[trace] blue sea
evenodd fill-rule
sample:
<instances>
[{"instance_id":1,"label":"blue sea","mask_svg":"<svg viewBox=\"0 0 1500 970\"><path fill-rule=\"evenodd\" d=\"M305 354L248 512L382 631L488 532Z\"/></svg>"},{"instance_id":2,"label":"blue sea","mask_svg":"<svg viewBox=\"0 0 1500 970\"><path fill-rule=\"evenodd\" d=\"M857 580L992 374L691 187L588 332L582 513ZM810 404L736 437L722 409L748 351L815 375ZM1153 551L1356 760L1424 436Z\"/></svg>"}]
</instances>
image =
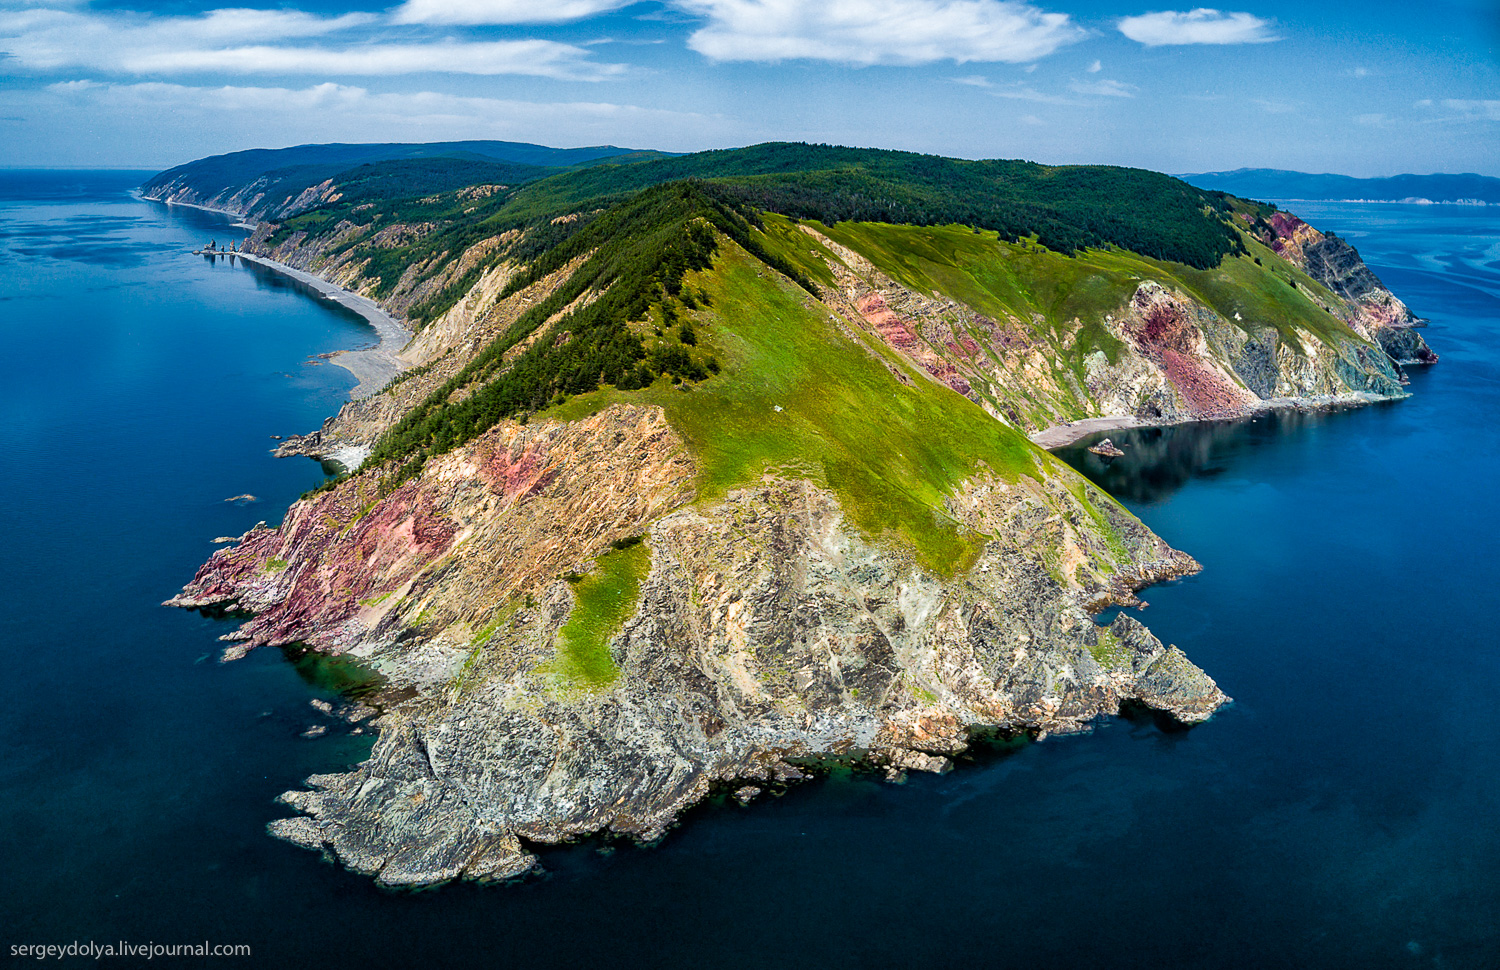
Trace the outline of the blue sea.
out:
<instances>
[{"instance_id":1,"label":"blue sea","mask_svg":"<svg viewBox=\"0 0 1500 970\"><path fill-rule=\"evenodd\" d=\"M273 436L310 431L339 406L354 379L314 355L374 341L364 323L275 274L190 255L192 248L242 235L217 215L138 202L128 192L146 173L0 172L0 568L0 952L43 943L250 945L251 958L156 963L300 967L1492 967L1500 965L1500 639L1494 623L1500 400L1500 218L1495 209L1298 203L1294 212L1353 241L1384 280L1424 318L1440 364L1411 372L1411 399L1358 410L1112 435L1127 454L1108 467L1076 446L1064 457L1110 489L1160 534L1204 563L1202 575L1147 591L1143 620L1210 672L1236 703L1193 731L1167 731L1150 718L1105 720L1093 734L981 752L950 774L897 785L841 774L750 805L705 804L653 848L595 841L541 851L546 875L511 885L392 894L263 833L278 793L362 760L371 741L327 720L309 702L338 699L357 673L270 648L226 666L215 661L231 623L161 607L224 537L279 516L324 474L315 462L272 458Z\"/></svg>"}]
</instances>

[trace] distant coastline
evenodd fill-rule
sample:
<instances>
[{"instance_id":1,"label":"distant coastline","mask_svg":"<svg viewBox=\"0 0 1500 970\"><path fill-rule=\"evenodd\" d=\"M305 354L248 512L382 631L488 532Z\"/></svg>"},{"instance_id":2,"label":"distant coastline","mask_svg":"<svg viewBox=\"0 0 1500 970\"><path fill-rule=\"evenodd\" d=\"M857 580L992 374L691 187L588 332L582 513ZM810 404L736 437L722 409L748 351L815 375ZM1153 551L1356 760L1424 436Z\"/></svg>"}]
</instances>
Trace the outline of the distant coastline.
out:
<instances>
[{"instance_id":1,"label":"distant coastline","mask_svg":"<svg viewBox=\"0 0 1500 970\"><path fill-rule=\"evenodd\" d=\"M137 188L130 193L139 200L170 206L182 206L225 216L237 220L234 224L236 228L241 228L252 230L256 228L258 224L241 213L226 209L179 201L172 201L146 196Z\"/></svg>"},{"instance_id":2,"label":"distant coastline","mask_svg":"<svg viewBox=\"0 0 1500 970\"><path fill-rule=\"evenodd\" d=\"M1229 171L1179 175L1181 179L1200 188L1223 191L1240 197L1296 203L1313 202L1396 205L1441 205L1474 206L1500 205L1500 178L1473 173L1420 175L1408 174L1376 178L1361 178L1328 173L1320 174L1272 169L1238 169Z\"/></svg>"},{"instance_id":3,"label":"distant coastline","mask_svg":"<svg viewBox=\"0 0 1500 970\"><path fill-rule=\"evenodd\" d=\"M1353 204L1403 205L1485 207L1500 204L1478 199L1436 200L1415 197L1399 199L1380 199L1358 198L1335 199L1299 198L1283 198L1275 201L1286 203Z\"/></svg>"}]
</instances>

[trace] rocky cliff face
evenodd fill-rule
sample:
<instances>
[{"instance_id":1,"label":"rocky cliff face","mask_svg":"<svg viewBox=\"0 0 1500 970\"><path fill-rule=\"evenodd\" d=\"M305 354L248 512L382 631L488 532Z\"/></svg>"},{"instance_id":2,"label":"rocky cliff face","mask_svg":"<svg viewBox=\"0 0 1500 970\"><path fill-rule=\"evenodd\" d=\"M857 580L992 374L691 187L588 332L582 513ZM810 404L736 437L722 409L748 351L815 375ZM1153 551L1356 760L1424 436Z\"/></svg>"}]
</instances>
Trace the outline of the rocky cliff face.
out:
<instances>
[{"instance_id":1,"label":"rocky cliff face","mask_svg":"<svg viewBox=\"0 0 1500 970\"><path fill-rule=\"evenodd\" d=\"M317 206L336 201L342 197L332 179L296 192L278 191L280 187L275 179L263 177L242 184L206 191L196 185L190 177L185 175L152 186L143 194L145 198L172 204L187 204L221 210L249 219L282 219Z\"/></svg>"},{"instance_id":2,"label":"rocky cliff face","mask_svg":"<svg viewBox=\"0 0 1500 970\"><path fill-rule=\"evenodd\" d=\"M1135 701L1194 724L1227 700L1203 672L1125 615L1101 628L1089 611L1134 602L1134 589L1199 568L1082 480L1056 473L974 480L950 499L949 510L969 528L991 537L974 567L951 578L926 572L897 544L866 537L848 526L836 498L806 482L773 477L706 507L690 505L693 465L659 409L618 405L582 422L503 425L381 498L362 477L295 507L280 530L259 529L211 560L173 605L235 605L258 614L236 635L241 645L296 642L363 657L417 697L386 715L372 759L351 774L310 779L312 790L284 796L303 815L273 824L275 834L320 849L392 886L515 875L535 864L523 846L608 830L649 840L716 785L800 778L795 762L817 756L859 757L890 769L943 770L977 730L1072 732ZM575 605L570 573L589 570L612 542L643 534L650 561L628 620L605 640L611 675L604 683L569 678L558 663L559 641Z\"/></svg>"},{"instance_id":3,"label":"rocky cliff face","mask_svg":"<svg viewBox=\"0 0 1500 970\"><path fill-rule=\"evenodd\" d=\"M1300 268L1350 304L1355 311L1350 323L1365 337L1376 341L1399 364L1407 365L1435 363L1439 358L1412 329L1421 324L1402 301L1391 293L1363 261L1354 247L1338 236L1323 233L1288 212L1276 212L1271 218L1263 239L1278 255Z\"/></svg>"},{"instance_id":4,"label":"rocky cliff face","mask_svg":"<svg viewBox=\"0 0 1500 970\"><path fill-rule=\"evenodd\" d=\"M318 275L345 288L379 300L394 316L403 317L414 307L488 263L491 257L516 239L515 232L483 238L435 267L418 262L405 266L397 279L387 280L369 273L369 250L400 251L433 228L423 223L394 223L377 231L358 248L347 244L362 233L362 227L343 222L330 233L313 238L297 231L276 239L278 224L270 222L259 225L246 245L253 252ZM469 289L471 300L502 289L514 268L507 264L489 273Z\"/></svg>"},{"instance_id":5,"label":"rocky cliff face","mask_svg":"<svg viewBox=\"0 0 1500 970\"><path fill-rule=\"evenodd\" d=\"M1070 317L1043 303L985 312L940 291L924 293L896 279L864 254L805 224L798 228L821 246L834 285L820 287L822 301L851 326L877 336L925 375L976 402L993 416L1027 432L1091 417L1133 417L1149 424L1245 416L1273 402L1291 399L1317 406L1403 396L1401 365L1437 360L1413 327L1420 323L1379 281L1345 242L1278 212L1276 246L1288 265L1306 273L1304 281L1328 286L1323 295L1259 269L1250 275L1277 281L1306 312L1289 319L1277 301L1212 302L1168 265L1138 261L1130 274L1102 265L1097 274L1118 288L1120 301L1091 320L1086 312ZM467 363L479 350L565 281L577 262L502 300L499 295L516 270L504 260L484 271L463 298L420 332L402 357L422 371L384 396L350 405L315 434L290 440L281 453L326 457L340 451L363 453L382 431ZM263 225L249 244L252 250L370 295L374 284L342 233L312 241L294 233L268 246L276 227ZM382 302L398 314L488 262L515 238L483 240L429 278L412 266ZM1017 258L1017 248L996 244L991 255L999 266Z\"/></svg>"},{"instance_id":6,"label":"rocky cliff face","mask_svg":"<svg viewBox=\"0 0 1500 970\"><path fill-rule=\"evenodd\" d=\"M1126 301L1102 318L1111 347L1082 354L1081 341L1100 337L1086 333L1083 319L1045 321L1012 315L997 319L937 293L927 297L897 282L860 254L804 227L838 258L831 266L837 284L824 295L852 324L870 330L936 380L969 397L992 414L1029 432L1065 421L1092 417L1131 416L1163 423L1244 416L1278 397L1322 401L1401 396L1401 377L1372 337L1393 330L1369 309L1395 299L1376 282L1340 311L1365 325L1361 333L1343 327L1326 333L1276 325L1282 321L1225 317L1171 279L1140 281ZM1059 358L1082 357L1081 368L1059 367ZM1355 256L1363 276L1374 277Z\"/></svg>"}]
</instances>

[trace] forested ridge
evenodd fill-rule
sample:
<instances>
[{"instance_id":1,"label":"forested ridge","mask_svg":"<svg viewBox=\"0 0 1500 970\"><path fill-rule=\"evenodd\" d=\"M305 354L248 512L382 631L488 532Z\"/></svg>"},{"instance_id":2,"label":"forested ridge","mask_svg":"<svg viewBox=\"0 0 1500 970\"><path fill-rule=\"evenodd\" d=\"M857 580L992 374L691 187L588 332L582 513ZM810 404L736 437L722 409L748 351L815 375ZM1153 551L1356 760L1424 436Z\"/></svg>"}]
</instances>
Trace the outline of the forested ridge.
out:
<instances>
[{"instance_id":1,"label":"forested ridge","mask_svg":"<svg viewBox=\"0 0 1500 970\"><path fill-rule=\"evenodd\" d=\"M159 173L141 186L147 198L169 198L187 188L202 201L217 199L224 203L237 194L241 213L257 219L285 217L294 213L285 210L307 190L331 179L343 187L373 168L384 173L413 174L409 163L426 161L425 176L411 179L404 185L390 185L390 199L404 192L417 196L452 187L455 178L477 181L504 181L514 184L609 158L631 161L662 155L607 146L561 150L535 144L494 141L305 145L280 149L252 149L199 159ZM463 171L477 164L493 169L480 177Z\"/></svg>"},{"instance_id":2,"label":"forested ridge","mask_svg":"<svg viewBox=\"0 0 1500 970\"><path fill-rule=\"evenodd\" d=\"M719 196L741 206L829 224L856 221L920 225L960 224L995 231L1009 241L1032 236L1043 246L1061 253L1113 246L1204 270L1242 247L1228 220L1234 197L1195 188L1162 173L1107 166L1046 166L1024 161L971 161L901 152L790 143L772 144L623 163L607 157L547 178L512 169L510 179L491 178L493 193L477 198L465 188L454 191L438 160L371 164L338 176L333 181L352 186L349 196L285 220L272 243L298 232L313 237L342 234L328 256L350 255L365 261L375 297L388 295L408 265L420 263L437 270L479 242L517 229L522 235L516 249L497 252L493 259L533 259L581 229L594 217L647 187L690 178L714 185ZM487 267L479 266L407 313L418 328L450 309ZM393 246L373 239L381 228L398 223L422 227L418 236ZM360 187L385 182L393 191L378 197ZM432 173L430 183L415 181L421 171ZM473 160L452 159L453 167L473 165Z\"/></svg>"},{"instance_id":3,"label":"forested ridge","mask_svg":"<svg viewBox=\"0 0 1500 970\"><path fill-rule=\"evenodd\" d=\"M832 226L846 222L966 226L1064 254L1112 247L1205 270L1244 250L1235 213L1246 205L1224 193L1201 190L1163 174L1109 166L1048 166L1022 161L972 161L891 151L776 143L673 157L597 158L555 175L520 163L468 157L402 158L359 165L334 177L340 198L284 220L266 243L327 239L320 258L357 264L372 296L385 297L414 265L424 277L441 272L482 242L502 240L406 312L418 329L445 313L491 268L506 260L519 268L503 297L579 260L578 269L382 436L368 461L397 464L405 479L429 457L463 444L505 418L522 417L567 397L608 385L626 392L665 378L675 382L704 380L719 369L684 314L703 298L682 285L686 273L711 267L720 237L731 239L763 263L816 294L816 287L758 231L761 212ZM545 339L529 340L558 313L563 313Z\"/></svg>"},{"instance_id":4,"label":"forested ridge","mask_svg":"<svg viewBox=\"0 0 1500 970\"><path fill-rule=\"evenodd\" d=\"M465 443L503 419L531 412L569 395L587 392L607 384L624 391L645 387L664 376L676 381L701 380L718 371L718 361L698 348L692 325L679 317L679 308L695 308L705 297L685 289L682 280L689 271L709 269L718 244L715 232L726 235L764 262L811 290L813 286L795 268L763 247L752 235L750 219L700 183L684 180L650 188L594 220L540 257L509 284L502 296L514 293L580 257L588 257L560 287L534 306L380 439L369 463L402 462L398 481L418 471L426 458ZM590 293L597 298L563 316L552 328L555 338L537 340L510 361L507 356L555 315ZM655 323L650 347L629 324L649 319ZM454 394L468 387L470 392L457 401Z\"/></svg>"}]
</instances>

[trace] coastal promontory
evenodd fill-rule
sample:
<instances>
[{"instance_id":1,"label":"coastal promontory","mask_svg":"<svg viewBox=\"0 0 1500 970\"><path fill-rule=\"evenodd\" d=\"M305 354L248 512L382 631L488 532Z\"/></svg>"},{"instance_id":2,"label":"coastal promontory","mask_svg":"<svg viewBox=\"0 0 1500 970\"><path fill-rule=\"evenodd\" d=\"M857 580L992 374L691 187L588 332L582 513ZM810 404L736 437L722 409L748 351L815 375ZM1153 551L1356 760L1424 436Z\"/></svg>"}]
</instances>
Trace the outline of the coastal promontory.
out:
<instances>
[{"instance_id":1,"label":"coastal promontory","mask_svg":"<svg viewBox=\"0 0 1500 970\"><path fill-rule=\"evenodd\" d=\"M1229 700L1210 676L1127 613L1141 587L1197 572L1197 563L1039 445L1087 429L1237 417L1273 407L1347 406L1404 396L1403 368L1434 360L1407 309L1342 241L1279 209L1140 170L955 159L805 145L776 144L682 156L624 156L474 175L467 159L377 160L331 174L270 213L247 202L264 171L196 195L189 172L163 173L146 190L182 201L208 197L260 219L245 249L370 298L413 333L390 383L284 444L285 453L337 459L348 471L213 556L171 604L245 612L225 657L262 645L296 645L362 659L390 686L373 755L351 772L313 776L270 830L392 886L517 876L537 864L529 847L604 832L654 840L687 808L718 790L752 798L843 759L887 774L945 770L988 740L1082 732L1097 718L1137 707L1178 725L1200 724Z\"/></svg>"}]
</instances>

